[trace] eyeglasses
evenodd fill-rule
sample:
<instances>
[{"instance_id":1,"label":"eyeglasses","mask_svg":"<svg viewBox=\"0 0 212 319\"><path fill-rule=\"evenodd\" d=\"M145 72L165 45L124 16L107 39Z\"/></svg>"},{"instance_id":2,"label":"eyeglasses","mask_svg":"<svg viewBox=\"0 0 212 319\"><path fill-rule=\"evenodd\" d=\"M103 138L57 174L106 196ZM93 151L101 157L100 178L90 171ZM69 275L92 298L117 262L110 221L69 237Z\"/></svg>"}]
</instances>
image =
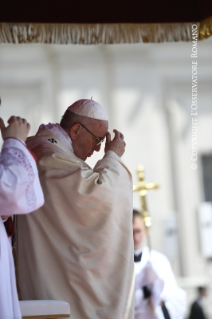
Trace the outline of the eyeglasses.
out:
<instances>
[{"instance_id":1,"label":"eyeglasses","mask_svg":"<svg viewBox=\"0 0 212 319\"><path fill-rule=\"evenodd\" d=\"M102 139L99 138L94 135L90 130L86 128L83 124L79 123L82 127L90 133L97 141L97 142L96 146L101 144L104 140L104 138Z\"/></svg>"}]
</instances>

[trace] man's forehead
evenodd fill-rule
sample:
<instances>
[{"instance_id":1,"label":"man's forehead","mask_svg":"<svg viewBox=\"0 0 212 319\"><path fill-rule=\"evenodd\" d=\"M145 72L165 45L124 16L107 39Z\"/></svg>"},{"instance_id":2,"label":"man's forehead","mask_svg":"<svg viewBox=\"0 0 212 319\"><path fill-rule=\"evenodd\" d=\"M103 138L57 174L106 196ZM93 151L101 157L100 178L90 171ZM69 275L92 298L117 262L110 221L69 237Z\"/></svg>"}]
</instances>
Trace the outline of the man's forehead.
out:
<instances>
[{"instance_id":1,"label":"man's forehead","mask_svg":"<svg viewBox=\"0 0 212 319\"><path fill-rule=\"evenodd\" d=\"M99 136L99 135L103 137L106 133L108 129L108 121L102 121L90 119L91 120L88 120L89 127L92 131L95 134Z\"/></svg>"},{"instance_id":2,"label":"man's forehead","mask_svg":"<svg viewBox=\"0 0 212 319\"><path fill-rule=\"evenodd\" d=\"M145 225L144 226L144 221L140 216L139 218L138 216L134 218L133 221L133 227L138 227L136 228L140 227L144 227Z\"/></svg>"}]
</instances>

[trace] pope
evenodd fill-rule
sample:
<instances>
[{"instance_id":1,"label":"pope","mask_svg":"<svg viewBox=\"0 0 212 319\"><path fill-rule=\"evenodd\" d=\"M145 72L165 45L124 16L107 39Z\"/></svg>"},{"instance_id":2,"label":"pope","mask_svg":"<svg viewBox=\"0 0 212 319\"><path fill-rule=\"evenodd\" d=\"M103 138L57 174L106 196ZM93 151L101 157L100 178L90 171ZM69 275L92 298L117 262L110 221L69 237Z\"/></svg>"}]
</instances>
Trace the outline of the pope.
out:
<instances>
[{"instance_id":1,"label":"pope","mask_svg":"<svg viewBox=\"0 0 212 319\"><path fill-rule=\"evenodd\" d=\"M115 136L112 140L108 129L108 120L105 112L101 105L95 101L85 99L77 101L68 108L62 118L60 124L41 125L36 135L28 139L27 144L36 155L38 159L38 168L41 182L45 197L45 205L30 216L19 216L18 223L19 282L23 299L57 299L69 302L71 309L71 318L78 319L132 319L134 315L133 242L131 215L132 207L132 176L121 158L125 150L124 134L114 129ZM98 151L105 140L105 153L103 158L97 162L93 169L84 161L94 153Z\"/></svg>"}]
</instances>

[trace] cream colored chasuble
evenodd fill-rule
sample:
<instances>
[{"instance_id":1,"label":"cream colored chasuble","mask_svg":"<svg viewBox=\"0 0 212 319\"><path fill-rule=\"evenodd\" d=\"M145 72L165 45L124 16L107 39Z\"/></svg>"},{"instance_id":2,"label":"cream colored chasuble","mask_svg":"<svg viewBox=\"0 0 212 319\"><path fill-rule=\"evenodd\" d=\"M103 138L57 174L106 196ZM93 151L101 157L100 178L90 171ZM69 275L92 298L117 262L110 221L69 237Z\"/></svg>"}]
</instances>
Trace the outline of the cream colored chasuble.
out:
<instances>
[{"instance_id":1,"label":"cream colored chasuble","mask_svg":"<svg viewBox=\"0 0 212 319\"><path fill-rule=\"evenodd\" d=\"M109 151L102 160L98 161L93 170L83 161L76 157L74 153L51 132L41 128L36 136L29 138L28 144L38 158L38 168L41 182L45 197L45 203L43 207L28 216L18 216L18 241L19 277L22 299L57 299L69 302L71 309L71 319L132 319L134 310L133 267L132 200L132 179L130 173L120 158L113 152Z\"/></svg>"}]
</instances>

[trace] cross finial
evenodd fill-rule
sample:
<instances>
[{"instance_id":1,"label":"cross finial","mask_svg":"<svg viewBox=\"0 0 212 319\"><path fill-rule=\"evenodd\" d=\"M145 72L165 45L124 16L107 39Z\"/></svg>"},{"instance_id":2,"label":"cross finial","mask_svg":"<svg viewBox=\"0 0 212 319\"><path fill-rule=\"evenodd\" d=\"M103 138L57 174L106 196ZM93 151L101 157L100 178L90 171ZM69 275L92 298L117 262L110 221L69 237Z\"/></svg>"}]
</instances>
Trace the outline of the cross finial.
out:
<instances>
[{"instance_id":1,"label":"cross finial","mask_svg":"<svg viewBox=\"0 0 212 319\"><path fill-rule=\"evenodd\" d=\"M146 195L148 190L156 189L159 188L160 185L157 183L147 183L144 179L144 168L142 165L138 165L137 168L138 183L132 187L134 192L139 192L141 203L141 207L142 215L144 219L145 226L147 231L147 237L149 246L150 248L149 228L150 230L151 224L151 218L147 208L146 199Z\"/></svg>"}]
</instances>

